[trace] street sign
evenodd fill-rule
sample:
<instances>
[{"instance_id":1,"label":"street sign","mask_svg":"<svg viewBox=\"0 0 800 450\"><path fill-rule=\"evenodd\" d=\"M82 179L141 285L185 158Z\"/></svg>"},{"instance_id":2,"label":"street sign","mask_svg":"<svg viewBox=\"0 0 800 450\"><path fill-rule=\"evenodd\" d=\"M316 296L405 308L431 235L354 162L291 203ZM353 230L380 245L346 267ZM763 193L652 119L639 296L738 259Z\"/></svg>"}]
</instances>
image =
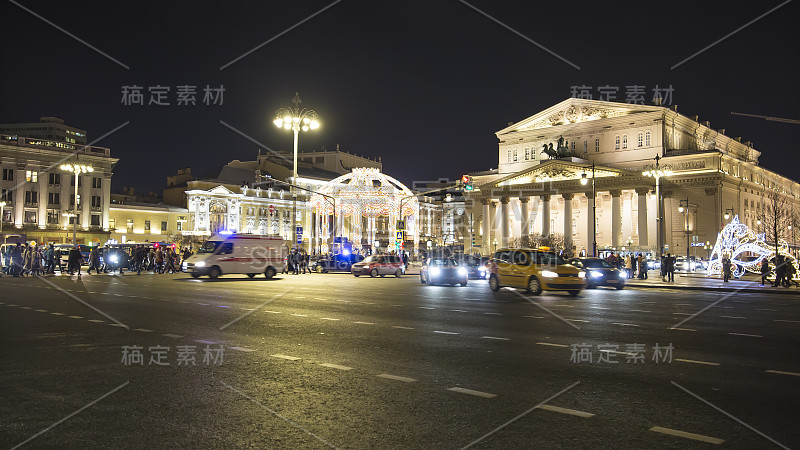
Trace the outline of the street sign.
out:
<instances>
[{"instance_id":1,"label":"street sign","mask_svg":"<svg viewBox=\"0 0 800 450\"><path fill-rule=\"evenodd\" d=\"M270 204L268 208L270 214L272 215L274 213L275 209L274 205Z\"/></svg>"},{"instance_id":2,"label":"street sign","mask_svg":"<svg viewBox=\"0 0 800 450\"><path fill-rule=\"evenodd\" d=\"M296 229L296 234L299 236L301 236L303 232L303 227L301 226L297 226Z\"/></svg>"},{"instance_id":3,"label":"street sign","mask_svg":"<svg viewBox=\"0 0 800 450\"><path fill-rule=\"evenodd\" d=\"M398 220L397 223L397 230L405 230L405 220Z\"/></svg>"},{"instance_id":4,"label":"street sign","mask_svg":"<svg viewBox=\"0 0 800 450\"><path fill-rule=\"evenodd\" d=\"M397 231L396 234L396 240L400 242L402 242L404 239L404 232L402 231Z\"/></svg>"}]
</instances>

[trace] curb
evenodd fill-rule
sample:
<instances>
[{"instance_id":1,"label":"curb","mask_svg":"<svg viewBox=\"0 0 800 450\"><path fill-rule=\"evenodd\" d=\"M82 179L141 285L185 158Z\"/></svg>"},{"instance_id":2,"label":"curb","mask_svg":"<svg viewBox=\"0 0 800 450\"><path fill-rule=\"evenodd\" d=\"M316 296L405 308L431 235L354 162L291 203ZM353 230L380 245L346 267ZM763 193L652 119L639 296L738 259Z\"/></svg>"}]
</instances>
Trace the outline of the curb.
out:
<instances>
[{"instance_id":1,"label":"curb","mask_svg":"<svg viewBox=\"0 0 800 450\"><path fill-rule=\"evenodd\" d=\"M747 288L736 288L714 287L693 286L677 285L656 285L644 284L626 283L625 287L644 288L661 288L679 290L690 290L709 291L732 292L755 293L763 294L784 295L786 294L795 295L800 295L800 290L796 289L778 290L765 289Z\"/></svg>"}]
</instances>

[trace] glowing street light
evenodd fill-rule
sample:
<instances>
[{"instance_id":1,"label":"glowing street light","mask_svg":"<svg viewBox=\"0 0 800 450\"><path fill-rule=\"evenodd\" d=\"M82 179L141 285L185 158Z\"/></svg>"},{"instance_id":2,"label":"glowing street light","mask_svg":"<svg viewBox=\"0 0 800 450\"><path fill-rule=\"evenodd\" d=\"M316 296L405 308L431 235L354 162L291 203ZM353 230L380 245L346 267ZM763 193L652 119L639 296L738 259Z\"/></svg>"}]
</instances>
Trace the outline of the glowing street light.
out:
<instances>
[{"instance_id":1,"label":"glowing street light","mask_svg":"<svg viewBox=\"0 0 800 450\"><path fill-rule=\"evenodd\" d=\"M276 111L276 117L273 122L276 127L288 130L292 130L294 134L293 157L293 172L292 185L297 185L298 136L300 131L316 130L320 126L317 114L314 110L304 109L300 109L301 100L297 92L292 101L294 106L287 108L282 108ZM297 195L295 189L292 187L293 206L292 211L292 225L293 241L292 246L297 245L297 229L296 218L297 207L296 202Z\"/></svg>"},{"instance_id":2,"label":"glowing street light","mask_svg":"<svg viewBox=\"0 0 800 450\"><path fill-rule=\"evenodd\" d=\"M74 193L75 197L73 213L74 218L73 221L73 245L77 245L76 235L77 233L77 214L79 201L78 188L80 174L90 173L94 171L94 168L90 165L77 164L77 160L75 163L65 164L60 165L60 169L65 172L70 172L75 174L75 186ZM79 276L80 278L80 271Z\"/></svg>"}]
</instances>

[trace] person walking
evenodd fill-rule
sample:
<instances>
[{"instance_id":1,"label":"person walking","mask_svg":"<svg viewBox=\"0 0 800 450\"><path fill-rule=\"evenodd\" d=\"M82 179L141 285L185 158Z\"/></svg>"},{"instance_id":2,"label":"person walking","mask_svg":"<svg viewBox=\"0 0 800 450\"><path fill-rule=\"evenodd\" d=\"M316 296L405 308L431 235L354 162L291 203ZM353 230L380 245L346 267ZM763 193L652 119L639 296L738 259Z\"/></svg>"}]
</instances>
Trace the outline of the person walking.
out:
<instances>
[{"instance_id":1,"label":"person walking","mask_svg":"<svg viewBox=\"0 0 800 450\"><path fill-rule=\"evenodd\" d=\"M766 257L762 262L761 267L760 266L761 279L760 286L765 286L766 279L769 275L771 270L770 269L769 261Z\"/></svg>"},{"instance_id":2,"label":"person walking","mask_svg":"<svg viewBox=\"0 0 800 450\"><path fill-rule=\"evenodd\" d=\"M625 260L625 264L626 278L631 280L633 271L633 266L632 255L626 255Z\"/></svg>"},{"instance_id":3,"label":"person walking","mask_svg":"<svg viewBox=\"0 0 800 450\"><path fill-rule=\"evenodd\" d=\"M724 256L722 261L723 277L723 281L725 282L729 282L732 273L731 272L731 265L732 267L731 261L727 255L725 256Z\"/></svg>"},{"instance_id":4,"label":"person walking","mask_svg":"<svg viewBox=\"0 0 800 450\"><path fill-rule=\"evenodd\" d=\"M776 265L775 269L776 275L775 281L772 287L777 287L782 285L784 280L785 268L785 260L783 255L778 255L776 259Z\"/></svg>"},{"instance_id":5,"label":"person walking","mask_svg":"<svg viewBox=\"0 0 800 450\"><path fill-rule=\"evenodd\" d=\"M787 260L786 269L786 287L791 287L792 283L796 286L800 286L795 278L796 274L796 269L793 263L793 261Z\"/></svg>"},{"instance_id":6,"label":"person walking","mask_svg":"<svg viewBox=\"0 0 800 450\"><path fill-rule=\"evenodd\" d=\"M669 252L665 258L666 266L666 273L668 282L674 282L675 259Z\"/></svg>"},{"instance_id":7,"label":"person walking","mask_svg":"<svg viewBox=\"0 0 800 450\"><path fill-rule=\"evenodd\" d=\"M79 250L77 246L73 246L69 251L68 256L68 270L70 275L74 275L77 270L78 275L80 275L80 263L81 255Z\"/></svg>"},{"instance_id":8,"label":"person walking","mask_svg":"<svg viewBox=\"0 0 800 450\"><path fill-rule=\"evenodd\" d=\"M301 258L300 252L298 250L294 250L292 257L293 261L293 274L297 276L300 272L300 268Z\"/></svg>"},{"instance_id":9,"label":"person walking","mask_svg":"<svg viewBox=\"0 0 800 450\"><path fill-rule=\"evenodd\" d=\"M99 250L99 246L93 246L89 256L89 266L87 270L87 274L90 274L93 269L96 271L96 274L99 274L101 269Z\"/></svg>"}]
</instances>

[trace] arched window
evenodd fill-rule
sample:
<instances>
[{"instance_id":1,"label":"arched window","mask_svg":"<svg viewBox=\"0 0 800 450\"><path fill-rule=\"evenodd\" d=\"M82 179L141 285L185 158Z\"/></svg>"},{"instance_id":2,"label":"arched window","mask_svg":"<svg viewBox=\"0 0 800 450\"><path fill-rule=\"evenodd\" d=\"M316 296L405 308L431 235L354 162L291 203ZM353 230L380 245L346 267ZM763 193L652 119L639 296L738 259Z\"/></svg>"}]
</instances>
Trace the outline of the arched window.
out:
<instances>
[{"instance_id":1,"label":"arched window","mask_svg":"<svg viewBox=\"0 0 800 450\"><path fill-rule=\"evenodd\" d=\"M643 134L644 133L640 132L638 134L638 147L642 147L643 145Z\"/></svg>"},{"instance_id":2,"label":"arched window","mask_svg":"<svg viewBox=\"0 0 800 450\"><path fill-rule=\"evenodd\" d=\"M618 135L616 136L615 137L615 148L616 150L620 149L620 136Z\"/></svg>"},{"instance_id":3,"label":"arched window","mask_svg":"<svg viewBox=\"0 0 800 450\"><path fill-rule=\"evenodd\" d=\"M651 144L651 133L650 131L646 131L645 134L645 144L646 146L650 146Z\"/></svg>"},{"instance_id":4,"label":"arched window","mask_svg":"<svg viewBox=\"0 0 800 450\"><path fill-rule=\"evenodd\" d=\"M628 145L628 140L627 135L625 135L623 136L622 147L623 149L627 149Z\"/></svg>"}]
</instances>

